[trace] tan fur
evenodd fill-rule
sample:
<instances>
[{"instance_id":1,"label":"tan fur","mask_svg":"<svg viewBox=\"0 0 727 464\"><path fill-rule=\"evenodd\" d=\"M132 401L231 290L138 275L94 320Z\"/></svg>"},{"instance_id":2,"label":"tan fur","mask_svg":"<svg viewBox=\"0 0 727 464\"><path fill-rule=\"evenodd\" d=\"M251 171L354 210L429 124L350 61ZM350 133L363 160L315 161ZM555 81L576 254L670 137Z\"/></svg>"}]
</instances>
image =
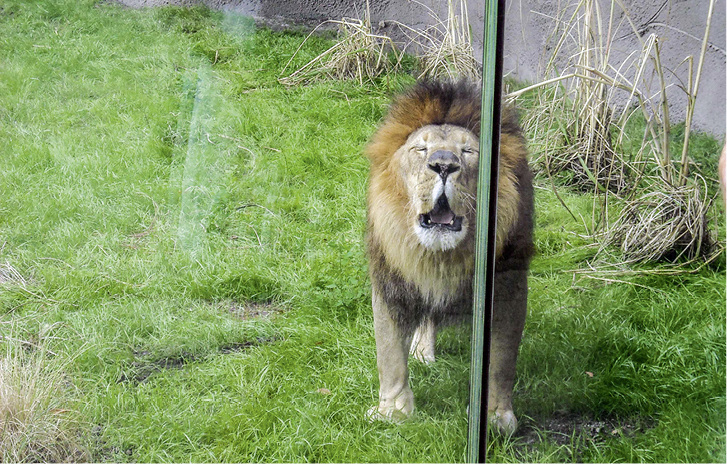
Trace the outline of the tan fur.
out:
<instances>
[{"instance_id":1,"label":"tan fur","mask_svg":"<svg viewBox=\"0 0 727 464\"><path fill-rule=\"evenodd\" d=\"M367 146L366 153L371 163L368 196L368 244L380 383L380 403L370 412L373 417L403 418L414 410L413 395L409 387L406 356L410 347L416 358L432 362L436 325L433 320L443 321L448 314L466 311L471 304L471 285L474 266L475 206L478 167L479 95L474 86L464 83L421 83L393 102L388 115ZM499 167L496 248L498 264L503 270L527 268L532 246L531 229L532 194L524 141L517 125L514 113L508 108L503 112ZM504 372L504 380L496 379L494 402L489 408L491 415L506 417L500 425L505 429L515 427L510 402L514 362L524 319L524 298L516 298L513 323L506 317L515 334L501 343L503 354L493 359L503 359L497 370ZM441 196L446 197L452 214L461 218L461 231L442 227L420 227L422 218L428 216ZM449 153L456 161L456 170L443 177L431 167L438 153ZM524 272L518 272L513 281L522 288Z\"/></svg>"}]
</instances>

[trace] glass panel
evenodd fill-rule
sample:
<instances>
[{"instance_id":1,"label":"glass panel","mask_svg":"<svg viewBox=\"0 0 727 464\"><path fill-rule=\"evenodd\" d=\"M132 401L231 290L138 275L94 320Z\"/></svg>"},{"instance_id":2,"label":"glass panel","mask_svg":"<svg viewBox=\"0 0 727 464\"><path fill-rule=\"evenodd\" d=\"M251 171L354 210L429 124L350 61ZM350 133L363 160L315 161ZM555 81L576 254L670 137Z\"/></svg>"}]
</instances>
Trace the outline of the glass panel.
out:
<instances>
[{"instance_id":1,"label":"glass panel","mask_svg":"<svg viewBox=\"0 0 727 464\"><path fill-rule=\"evenodd\" d=\"M490 355L493 314L493 294L495 281L496 235L496 223L498 196L500 99L502 72L502 23L504 12L498 9L504 7L495 0L485 2L483 37L481 128L480 133L480 152L477 201L477 230L475 254L475 272L473 284L472 360L470 370L470 393L468 422L469 423L467 462L486 462L489 388L500 388L512 387L507 385L490 385L489 374L492 360ZM498 363L501 358L497 357L493 360Z\"/></svg>"}]
</instances>

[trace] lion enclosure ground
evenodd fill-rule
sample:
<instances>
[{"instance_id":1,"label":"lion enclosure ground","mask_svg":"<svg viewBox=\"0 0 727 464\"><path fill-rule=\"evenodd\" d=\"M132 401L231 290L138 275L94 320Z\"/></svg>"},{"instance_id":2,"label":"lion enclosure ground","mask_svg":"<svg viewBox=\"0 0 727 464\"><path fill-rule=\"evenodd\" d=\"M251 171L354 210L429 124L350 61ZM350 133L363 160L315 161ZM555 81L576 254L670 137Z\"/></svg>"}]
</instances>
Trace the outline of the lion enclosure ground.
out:
<instances>
[{"instance_id":1,"label":"lion enclosure ground","mask_svg":"<svg viewBox=\"0 0 727 464\"><path fill-rule=\"evenodd\" d=\"M412 361L412 383L418 409L414 418L400 425L367 422L365 412L378 398L369 283L363 249L367 160L359 153L384 113L391 94L414 82L405 72L363 85L334 81L287 89L276 80L306 35L257 29L250 20L199 8L127 9L107 1L6 1L0 2L0 265L0 344L6 365L40 365L41 381L54 384L34 391L38 414L28 414L20 395L33 382L0 375L0 461L59 460L237 462L456 462L465 459L470 326L448 328L437 343L438 361L429 367ZM536 247L530 280L529 315L521 348L514 404L522 426L512 438L492 437L487 458L494 462L725 462L725 260L677 276L643 274L601 280L573 274L595 255L582 222L574 221L543 179L536 182ZM562 189L559 194L577 216L590 217L591 197ZM331 45L327 38L312 37L291 66L302 66ZM699 155L716 165L718 152Z\"/></svg>"}]
</instances>

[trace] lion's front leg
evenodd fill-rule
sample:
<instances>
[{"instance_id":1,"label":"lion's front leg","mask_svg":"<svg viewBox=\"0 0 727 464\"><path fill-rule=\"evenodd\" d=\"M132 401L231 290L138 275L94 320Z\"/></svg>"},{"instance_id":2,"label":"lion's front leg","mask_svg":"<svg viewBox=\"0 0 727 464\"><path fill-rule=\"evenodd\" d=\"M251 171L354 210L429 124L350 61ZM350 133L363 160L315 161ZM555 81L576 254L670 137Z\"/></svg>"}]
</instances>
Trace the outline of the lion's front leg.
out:
<instances>
[{"instance_id":1,"label":"lion's front leg","mask_svg":"<svg viewBox=\"0 0 727 464\"><path fill-rule=\"evenodd\" d=\"M431 317L427 317L419 326L414 333L411 345L410 354L420 361L427 364L435 362L436 325Z\"/></svg>"},{"instance_id":2,"label":"lion's front leg","mask_svg":"<svg viewBox=\"0 0 727 464\"><path fill-rule=\"evenodd\" d=\"M516 362L527 310L527 271L519 270L513 270L495 274L494 303L489 373L488 404L488 415L491 423L501 432L508 434L514 432L517 426L517 420L513 412L512 401Z\"/></svg>"},{"instance_id":3,"label":"lion's front leg","mask_svg":"<svg viewBox=\"0 0 727 464\"><path fill-rule=\"evenodd\" d=\"M379 392L379 407L373 407L367 414L370 419L402 420L409 416L414 410L414 397L408 381L408 367L407 362L409 347L411 343L411 335L403 332L391 315L391 310L381 297L375 287L372 297L377 358L377 365L380 385Z\"/></svg>"}]
</instances>

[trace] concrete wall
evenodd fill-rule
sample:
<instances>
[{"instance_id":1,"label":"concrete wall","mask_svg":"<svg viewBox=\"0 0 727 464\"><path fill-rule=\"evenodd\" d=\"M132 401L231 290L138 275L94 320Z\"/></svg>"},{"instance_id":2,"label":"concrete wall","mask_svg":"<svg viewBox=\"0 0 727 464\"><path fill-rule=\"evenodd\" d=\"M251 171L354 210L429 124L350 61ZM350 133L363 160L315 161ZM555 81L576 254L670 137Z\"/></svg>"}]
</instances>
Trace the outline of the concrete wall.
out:
<instances>
[{"instance_id":1,"label":"concrete wall","mask_svg":"<svg viewBox=\"0 0 727 464\"><path fill-rule=\"evenodd\" d=\"M700 51L709 0L623 0L629 12L629 19L620 10L616 11L614 24L618 25L611 46L615 66L629 58L633 52L641 49L640 41L629 24L628 19L636 26L643 40L651 33L657 34L661 41L663 65L668 69L668 96L671 104L670 113L673 122L684 121L686 95L677 85L687 80L687 69L683 61L688 56L695 56L695 66ZM551 53L548 49L553 44L549 38L555 26L556 19L564 12L572 12L574 0L512 0L507 2L506 19L504 68L506 73L523 80L534 82L542 79L544 66ZM327 19L339 19L344 16L361 17L366 0L202 0L210 7L249 15L274 24L302 24L311 27ZM726 131L726 96L725 91L726 61L725 24L725 0L717 0L715 7L708 47L700 84L693 127L722 137ZM442 17L446 18L446 2L442 0L370 0L373 24L382 24L382 29L393 36L401 37L397 29L389 20L395 20L416 28L433 24L427 6ZM476 56L481 57L482 43L484 0L467 0ZM164 4L194 4L196 0L120 0L125 4L137 7ZM600 0L604 25L607 21L611 1ZM616 105L628 96L618 93L613 97ZM654 93L658 88L655 81L651 88Z\"/></svg>"},{"instance_id":2,"label":"concrete wall","mask_svg":"<svg viewBox=\"0 0 727 464\"><path fill-rule=\"evenodd\" d=\"M686 95L678 86L680 81L687 82L687 67L682 63L686 57L693 56L695 70L704 34L709 0L624 0L630 14L630 18L641 34L642 40L652 33L660 37L662 65L675 73L667 72L668 88L667 93L670 104L670 119L675 122L684 121ZM549 35L554 27L553 16L570 2L555 0L515 0L509 2L506 17L506 32L505 69L524 80L537 81L550 53L546 50ZM693 127L720 136L725 134L726 122L725 115L726 109L725 78L726 74L725 13L725 0L716 0L709 38L709 43L701 76ZM615 66L624 61L633 52L641 49L641 44L622 12L617 11L615 24L622 24L613 36L612 50ZM602 1L604 15L608 15L610 2ZM653 92L658 90L657 80L650 86Z\"/></svg>"}]
</instances>

